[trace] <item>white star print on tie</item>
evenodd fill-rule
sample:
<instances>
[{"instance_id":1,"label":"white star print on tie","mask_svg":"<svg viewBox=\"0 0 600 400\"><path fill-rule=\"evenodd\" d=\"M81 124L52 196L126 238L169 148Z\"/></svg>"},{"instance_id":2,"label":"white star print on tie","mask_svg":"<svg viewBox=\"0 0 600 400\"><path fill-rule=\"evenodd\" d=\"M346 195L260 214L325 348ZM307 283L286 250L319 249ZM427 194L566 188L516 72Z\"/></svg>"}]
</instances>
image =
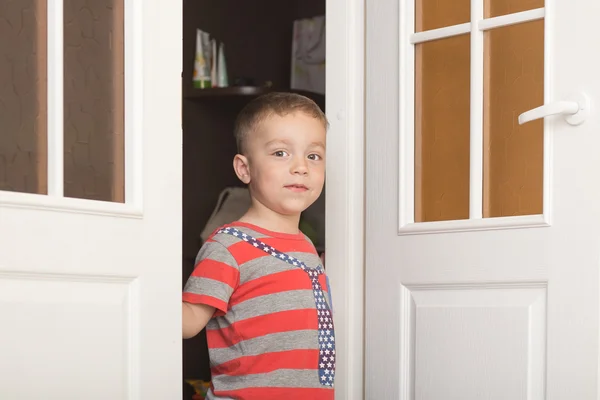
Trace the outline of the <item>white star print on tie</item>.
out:
<instances>
[{"instance_id":1,"label":"white star print on tie","mask_svg":"<svg viewBox=\"0 0 600 400\"><path fill-rule=\"evenodd\" d=\"M324 273L323 267L319 265L315 268L310 268L303 262L293 257L281 252L257 239L240 231L235 228L230 227L218 230L217 234L228 234L239 238L260 249L278 259L300 268L307 274L311 281L316 307L318 323L319 358L318 365L320 384L326 386L334 386L336 352L335 349L335 338L333 320L331 310L325 299L323 290L319 281L319 276Z\"/></svg>"}]
</instances>

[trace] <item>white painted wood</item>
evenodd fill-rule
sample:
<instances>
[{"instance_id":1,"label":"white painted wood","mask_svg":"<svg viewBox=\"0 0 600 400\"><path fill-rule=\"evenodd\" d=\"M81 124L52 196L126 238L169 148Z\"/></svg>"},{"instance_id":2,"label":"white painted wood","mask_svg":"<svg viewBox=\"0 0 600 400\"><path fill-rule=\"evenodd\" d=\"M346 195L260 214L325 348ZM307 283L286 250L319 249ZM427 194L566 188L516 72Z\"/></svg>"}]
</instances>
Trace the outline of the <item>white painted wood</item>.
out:
<instances>
[{"instance_id":1,"label":"white painted wood","mask_svg":"<svg viewBox=\"0 0 600 400\"><path fill-rule=\"evenodd\" d=\"M415 53L413 47L404 45L405 40L409 40L415 29L415 18L407 19L407 20L394 31L388 33L404 38L395 44L402 59L407 61L398 65L399 76L404 77L402 82L403 90L399 90L399 94L402 98L402 102L405 106L398 109L398 126L402 126L409 131L415 130L414 116L415 64ZM398 188L400 193L405 193L407 196L398 196L399 208L404 211L398 215L398 222L400 227L414 223L415 208L413 199L415 195L414 170L414 135L404 135L399 138L398 150L404 156L399 159L398 166L401 177ZM402 15L414 15L415 9L415 0L401 1L399 5ZM399 81L395 80L389 83L398 85ZM367 61L367 74L369 74L369 65Z\"/></svg>"},{"instance_id":2,"label":"white painted wood","mask_svg":"<svg viewBox=\"0 0 600 400\"><path fill-rule=\"evenodd\" d=\"M471 23L464 23L462 24L456 25L435 29L420 32L412 33L410 37L410 42L413 44L421 43L429 41L451 37L471 32ZM414 7L414 0L411 6Z\"/></svg>"},{"instance_id":3,"label":"white painted wood","mask_svg":"<svg viewBox=\"0 0 600 400\"><path fill-rule=\"evenodd\" d=\"M478 29L478 24L484 15L484 6L483 1L477 0L471 0L471 20L473 20L471 33L470 82L470 184L469 207L469 215L470 219L481 219L483 210L483 106L484 79L483 75L484 67L484 33Z\"/></svg>"},{"instance_id":4,"label":"white painted wood","mask_svg":"<svg viewBox=\"0 0 600 400\"><path fill-rule=\"evenodd\" d=\"M542 8L531 10L484 19L483 12L483 3L475 1L472 5L471 12L473 16L477 15L477 19L471 18L477 22L477 29L484 31L495 28L526 22L543 19L546 11ZM414 44L451 37L471 32L472 28L471 22L470 22L419 32L412 33L410 36L410 43ZM412 0L413 6L414 8L414 0Z\"/></svg>"},{"instance_id":5,"label":"white painted wood","mask_svg":"<svg viewBox=\"0 0 600 400\"><path fill-rule=\"evenodd\" d=\"M599 391L600 241L597 222L600 218L600 188L597 184L600 164L596 149L600 148L600 115L594 108L587 122L574 128L559 118L546 119L544 216L424 224L421 230L412 218L412 166L407 165L412 142L412 91L406 77L414 76L414 63L407 48L413 31L406 29L414 15L406 13L407 3L390 0L366 0L366 229L365 399L437 400L442 399L598 399ZM600 11L600 4L591 0L560 1L550 0L545 3L546 47L545 102L557 101L575 92L586 91L595 105L600 97L599 56L583 38L600 35L596 17Z\"/></svg>"},{"instance_id":6,"label":"white painted wood","mask_svg":"<svg viewBox=\"0 0 600 400\"><path fill-rule=\"evenodd\" d=\"M500 27L513 25L519 23L528 22L543 19L545 15L545 11L544 8L540 8L531 10L489 18L483 19L479 21L478 26L479 30L487 30Z\"/></svg>"},{"instance_id":7,"label":"white painted wood","mask_svg":"<svg viewBox=\"0 0 600 400\"><path fill-rule=\"evenodd\" d=\"M128 133L125 137L125 202L141 210L143 206L143 152L138 149L143 149L144 123L144 77L141 73L144 69L144 48L138 44L143 43L144 27L143 11L139 0L125 0L124 18L128 21L128 29L124 29L125 63L125 97L124 101L126 118L125 119L125 129Z\"/></svg>"},{"instance_id":8,"label":"white painted wood","mask_svg":"<svg viewBox=\"0 0 600 400\"><path fill-rule=\"evenodd\" d=\"M429 234L455 232L482 231L486 231L502 229L517 229L524 228L545 227L550 225L545 215L529 215L531 216L486 218L445 221L427 222L406 224L398 229L398 235L406 235Z\"/></svg>"},{"instance_id":9,"label":"white painted wood","mask_svg":"<svg viewBox=\"0 0 600 400\"><path fill-rule=\"evenodd\" d=\"M63 95L64 89L63 24L63 0L48 0L47 7L47 136L47 150L48 166L47 171L48 195L62 198L64 189L63 159L64 145L63 135L64 117L64 108Z\"/></svg>"},{"instance_id":10,"label":"white painted wood","mask_svg":"<svg viewBox=\"0 0 600 400\"><path fill-rule=\"evenodd\" d=\"M326 110L330 125L327 142L326 215L326 268L331 281L336 332L336 350L338 358L336 369L336 400L363 400L363 395L364 287L364 84L365 4L363 0L326 0L327 28Z\"/></svg>"},{"instance_id":11,"label":"white painted wood","mask_svg":"<svg viewBox=\"0 0 600 400\"><path fill-rule=\"evenodd\" d=\"M462 287L447 286L411 287L415 318L414 331L418 361L414 367L415 385L415 398L444 398L444 392L457 394L466 399L543 399L546 317L546 284L533 284L529 287L521 285L503 285L482 287L478 285ZM466 371L485 371L474 376ZM510 330L498 328L510 326Z\"/></svg>"},{"instance_id":12,"label":"white painted wood","mask_svg":"<svg viewBox=\"0 0 600 400\"><path fill-rule=\"evenodd\" d=\"M182 391L181 360L181 313L180 309L181 277L181 68L182 2L129 0L125 2L126 64L126 171L127 186L126 205L56 197L0 192L0 320L0 397L13 400L29 399L36 391L51 399L179 399Z\"/></svg>"},{"instance_id":13,"label":"white painted wood","mask_svg":"<svg viewBox=\"0 0 600 400\"><path fill-rule=\"evenodd\" d=\"M68 212L112 216L140 218L144 216L141 208L134 204L99 201L90 201L81 199L56 197L42 195L0 191L0 206L8 208L20 208L43 211L41 210Z\"/></svg>"}]
</instances>

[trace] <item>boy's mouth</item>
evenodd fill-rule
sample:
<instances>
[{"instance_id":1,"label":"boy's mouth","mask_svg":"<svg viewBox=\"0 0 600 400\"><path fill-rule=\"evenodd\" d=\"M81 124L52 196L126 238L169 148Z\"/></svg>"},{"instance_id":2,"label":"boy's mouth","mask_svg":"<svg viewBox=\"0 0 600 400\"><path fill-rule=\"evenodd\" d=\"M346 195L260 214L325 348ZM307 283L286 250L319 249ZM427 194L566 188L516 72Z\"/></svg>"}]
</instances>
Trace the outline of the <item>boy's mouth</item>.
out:
<instances>
[{"instance_id":1,"label":"boy's mouth","mask_svg":"<svg viewBox=\"0 0 600 400\"><path fill-rule=\"evenodd\" d=\"M308 190L308 189L305 185L299 184L293 184L291 185L286 185L285 188L295 192L303 192Z\"/></svg>"}]
</instances>

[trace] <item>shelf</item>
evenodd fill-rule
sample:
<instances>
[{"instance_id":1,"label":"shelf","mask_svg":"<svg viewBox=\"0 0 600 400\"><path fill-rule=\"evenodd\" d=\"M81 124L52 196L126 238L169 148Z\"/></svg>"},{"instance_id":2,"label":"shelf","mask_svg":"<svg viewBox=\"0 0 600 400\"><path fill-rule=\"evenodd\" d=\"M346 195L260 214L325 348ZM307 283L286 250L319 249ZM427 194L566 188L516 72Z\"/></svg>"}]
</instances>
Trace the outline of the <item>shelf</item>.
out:
<instances>
[{"instance_id":1,"label":"shelf","mask_svg":"<svg viewBox=\"0 0 600 400\"><path fill-rule=\"evenodd\" d=\"M196 88L184 88L183 98L192 100L196 99L199 100L211 98L236 97L253 97L276 91L282 91L296 93L303 95L312 99L319 104L324 104L324 95L318 93L296 90L267 87L251 86L229 86L231 87L217 88L206 88L202 89Z\"/></svg>"},{"instance_id":2,"label":"shelf","mask_svg":"<svg viewBox=\"0 0 600 400\"><path fill-rule=\"evenodd\" d=\"M258 96L274 90L272 88L251 86L230 86L232 87L203 88L205 89L193 88L188 89L184 95L184 98L188 98L192 99L194 98L217 97L242 96Z\"/></svg>"}]
</instances>

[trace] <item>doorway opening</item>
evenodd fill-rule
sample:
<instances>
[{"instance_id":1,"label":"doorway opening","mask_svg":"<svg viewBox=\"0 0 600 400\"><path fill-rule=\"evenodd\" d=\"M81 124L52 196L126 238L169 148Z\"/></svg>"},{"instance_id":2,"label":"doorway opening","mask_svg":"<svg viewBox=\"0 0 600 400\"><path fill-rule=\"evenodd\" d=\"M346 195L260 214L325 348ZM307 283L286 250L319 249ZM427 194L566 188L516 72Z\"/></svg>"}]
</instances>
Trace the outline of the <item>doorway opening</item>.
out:
<instances>
[{"instance_id":1,"label":"doorway opening","mask_svg":"<svg viewBox=\"0 0 600 400\"><path fill-rule=\"evenodd\" d=\"M247 103L257 96L272 91L294 92L310 97L325 112L325 0L295 0L283 2L275 0L256 0L251 2L199 0L183 0L183 55L182 94L183 154L183 199L182 289L194 268L196 255L209 234L220 225L231 222L242 216L249 204L249 196L244 184L237 179L232 167L232 161L236 151L233 127L236 115ZM202 383L211 381L205 330L195 337L183 341L183 399L191 400L195 393L194 382L200 391ZM325 246L325 189L320 198L302 215L301 230L311 238L319 254L323 254ZM214 59L217 73L221 59L225 59L227 80L217 78L217 83L193 81L198 36L205 36L204 51L209 60ZM206 71L210 73L213 62L208 62ZM222 49L224 57L219 54Z\"/></svg>"}]
</instances>

